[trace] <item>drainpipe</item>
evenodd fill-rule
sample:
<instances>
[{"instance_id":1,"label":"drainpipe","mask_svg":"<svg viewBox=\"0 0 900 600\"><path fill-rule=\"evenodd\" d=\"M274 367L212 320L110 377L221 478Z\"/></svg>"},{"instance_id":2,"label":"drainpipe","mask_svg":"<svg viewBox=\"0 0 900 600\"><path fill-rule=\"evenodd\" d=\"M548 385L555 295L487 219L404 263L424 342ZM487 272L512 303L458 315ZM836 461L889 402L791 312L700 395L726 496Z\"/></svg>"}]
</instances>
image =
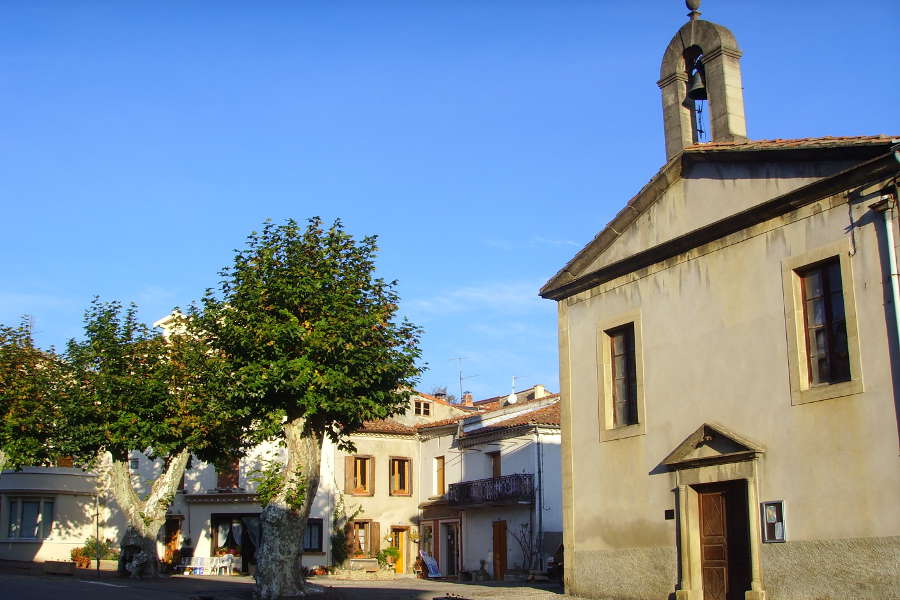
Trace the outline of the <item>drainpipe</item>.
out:
<instances>
[{"instance_id":1,"label":"drainpipe","mask_svg":"<svg viewBox=\"0 0 900 600\"><path fill-rule=\"evenodd\" d=\"M539 426L535 425L536 462L537 482L537 496L536 500L537 504L536 508L538 528L536 542L535 542L538 560L538 570L543 571L544 558L543 555L543 523L542 519L543 507L543 480L542 482L543 463L542 444L540 435Z\"/></svg>"},{"instance_id":2,"label":"drainpipe","mask_svg":"<svg viewBox=\"0 0 900 600\"><path fill-rule=\"evenodd\" d=\"M895 213L897 209L897 200L891 193L882 196L879 202L870 207L881 214L886 232L886 242L891 284L891 293L894 316L894 326L896 339L900 340L900 273L897 262L897 252L894 233L895 223ZM900 162L900 153L895 152L895 156Z\"/></svg>"}]
</instances>

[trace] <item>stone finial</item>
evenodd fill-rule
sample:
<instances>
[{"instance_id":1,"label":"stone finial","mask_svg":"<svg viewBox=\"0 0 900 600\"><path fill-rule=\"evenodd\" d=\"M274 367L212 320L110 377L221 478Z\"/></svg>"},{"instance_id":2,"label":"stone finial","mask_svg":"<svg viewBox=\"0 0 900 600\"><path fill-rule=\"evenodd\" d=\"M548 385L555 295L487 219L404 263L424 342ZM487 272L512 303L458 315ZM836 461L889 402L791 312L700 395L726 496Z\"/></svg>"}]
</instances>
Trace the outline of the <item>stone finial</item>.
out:
<instances>
[{"instance_id":1,"label":"stone finial","mask_svg":"<svg viewBox=\"0 0 900 600\"><path fill-rule=\"evenodd\" d=\"M686 7L691 11L688 15L692 21L698 19L701 14L698 9L699 9L701 2L700 0L685 0Z\"/></svg>"}]
</instances>

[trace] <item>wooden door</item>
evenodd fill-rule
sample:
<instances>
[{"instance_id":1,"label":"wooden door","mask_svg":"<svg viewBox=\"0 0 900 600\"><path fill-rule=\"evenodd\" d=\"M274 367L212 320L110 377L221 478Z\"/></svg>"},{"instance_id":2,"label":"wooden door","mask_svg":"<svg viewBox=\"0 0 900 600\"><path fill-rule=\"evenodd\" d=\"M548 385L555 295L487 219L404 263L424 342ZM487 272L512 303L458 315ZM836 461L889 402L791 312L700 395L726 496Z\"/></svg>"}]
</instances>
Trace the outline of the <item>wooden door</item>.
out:
<instances>
[{"instance_id":1,"label":"wooden door","mask_svg":"<svg viewBox=\"0 0 900 600\"><path fill-rule=\"evenodd\" d=\"M728 589L728 549L726 505L725 491L699 492L701 565L704 600L726 600Z\"/></svg>"},{"instance_id":2,"label":"wooden door","mask_svg":"<svg viewBox=\"0 0 900 600\"><path fill-rule=\"evenodd\" d=\"M507 563L507 525L505 520L493 522L493 567L494 579L500 581L504 580Z\"/></svg>"},{"instance_id":3,"label":"wooden door","mask_svg":"<svg viewBox=\"0 0 900 600\"><path fill-rule=\"evenodd\" d=\"M406 531L402 529L392 529L392 546L398 549L399 555L394 564L395 573L402 574L405 572L406 537Z\"/></svg>"},{"instance_id":4,"label":"wooden door","mask_svg":"<svg viewBox=\"0 0 900 600\"><path fill-rule=\"evenodd\" d=\"M164 545L165 545L163 561L170 564L176 562L178 558L176 555L179 549L178 545L179 541L181 520L169 518L165 522Z\"/></svg>"}]
</instances>

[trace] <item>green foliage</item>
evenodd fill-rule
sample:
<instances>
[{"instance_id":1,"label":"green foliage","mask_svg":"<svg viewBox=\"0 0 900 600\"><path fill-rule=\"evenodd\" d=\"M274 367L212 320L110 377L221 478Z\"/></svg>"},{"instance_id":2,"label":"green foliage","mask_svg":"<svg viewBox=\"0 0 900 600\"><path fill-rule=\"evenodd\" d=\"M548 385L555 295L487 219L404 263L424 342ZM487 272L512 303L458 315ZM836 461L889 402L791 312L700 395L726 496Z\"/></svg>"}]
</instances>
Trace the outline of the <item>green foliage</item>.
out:
<instances>
[{"instance_id":1,"label":"green foliage","mask_svg":"<svg viewBox=\"0 0 900 600\"><path fill-rule=\"evenodd\" d=\"M249 479L256 483L256 491L260 505L265 507L272 502L279 493L283 490L285 478L284 473L284 465L276 460L270 460L265 462L263 469L259 469L252 472ZM299 471L294 479L294 483L285 495L285 503L295 512L301 511L306 495L307 480Z\"/></svg>"},{"instance_id":2,"label":"green foliage","mask_svg":"<svg viewBox=\"0 0 900 600\"><path fill-rule=\"evenodd\" d=\"M369 420L383 418L400 411L406 403L404 388L411 386L420 371L417 365L419 329L405 320L398 321L395 284L374 276L375 237L367 237L358 242L345 232L339 220L326 230L316 217L304 229L291 219L281 226L267 222L260 233L250 234L245 249L236 252L232 266L222 269L218 291L208 290L200 305L193 306L183 325L210 346L203 357L204 396L219 398L253 423L245 441L251 443L283 434L282 422L303 419L305 434L328 435L336 442L347 444L347 435Z\"/></svg>"},{"instance_id":3,"label":"green foliage","mask_svg":"<svg viewBox=\"0 0 900 600\"><path fill-rule=\"evenodd\" d=\"M119 558L119 551L114 541L109 539L100 541L95 537L92 536L87 539L83 548L86 555L92 558L97 558L99 551L100 559L109 560L115 560Z\"/></svg>"},{"instance_id":4,"label":"green foliage","mask_svg":"<svg viewBox=\"0 0 900 600\"><path fill-rule=\"evenodd\" d=\"M6 468L33 465L50 464L57 458L71 454L71 440L63 418L69 401L65 384L66 373L62 359L52 348L45 352L34 345L31 323L24 317L17 327L0 326L0 448L7 460Z\"/></svg>"},{"instance_id":5,"label":"green foliage","mask_svg":"<svg viewBox=\"0 0 900 600\"><path fill-rule=\"evenodd\" d=\"M387 547L377 553L375 557L380 567L382 568L386 567L391 560L394 561L398 560L400 556L400 552L398 548L394 547Z\"/></svg>"},{"instance_id":6,"label":"green foliage","mask_svg":"<svg viewBox=\"0 0 900 600\"><path fill-rule=\"evenodd\" d=\"M127 460L130 450L141 449L152 458L159 457L168 461L185 447L204 460L218 459L239 445L241 423L215 400L201 396L202 388L190 384L197 376L192 372L197 356L206 351L201 341L186 335L174 335L167 339L138 321L136 305L123 306L120 302L103 302L95 298L85 313L83 339L69 341L65 356L70 401L66 415L67 429L79 456L85 463L107 450L117 460Z\"/></svg>"},{"instance_id":7,"label":"green foliage","mask_svg":"<svg viewBox=\"0 0 900 600\"><path fill-rule=\"evenodd\" d=\"M350 552L349 542L345 528L347 524L364 511L361 506L356 507L352 514L348 515L346 511L346 506L344 498L344 494L338 490L332 517L332 533L330 537L331 545L332 563L335 565L342 565L349 558ZM339 489L335 481L335 489Z\"/></svg>"}]
</instances>

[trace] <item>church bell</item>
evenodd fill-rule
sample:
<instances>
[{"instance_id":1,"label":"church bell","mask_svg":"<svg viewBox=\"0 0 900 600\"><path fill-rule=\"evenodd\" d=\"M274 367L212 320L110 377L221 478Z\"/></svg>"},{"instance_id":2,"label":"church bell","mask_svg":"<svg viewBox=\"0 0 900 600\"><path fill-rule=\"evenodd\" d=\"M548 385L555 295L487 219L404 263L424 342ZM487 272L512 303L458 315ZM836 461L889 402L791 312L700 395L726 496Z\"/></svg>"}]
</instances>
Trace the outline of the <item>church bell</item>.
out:
<instances>
[{"instance_id":1,"label":"church bell","mask_svg":"<svg viewBox=\"0 0 900 600\"><path fill-rule=\"evenodd\" d=\"M704 81L703 74L701 69L696 69L690 79L687 92L687 97L692 100L708 100L707 92Z\"/></svg>"}]
</instances>

